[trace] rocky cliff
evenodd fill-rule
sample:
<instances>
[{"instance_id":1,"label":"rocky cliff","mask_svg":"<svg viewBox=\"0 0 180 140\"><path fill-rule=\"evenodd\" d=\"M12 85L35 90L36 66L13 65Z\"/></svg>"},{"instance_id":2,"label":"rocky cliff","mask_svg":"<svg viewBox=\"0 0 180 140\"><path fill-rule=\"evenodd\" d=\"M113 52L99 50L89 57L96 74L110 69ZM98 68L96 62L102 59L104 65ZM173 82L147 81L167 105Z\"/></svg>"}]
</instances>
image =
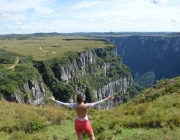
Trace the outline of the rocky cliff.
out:
<instances>
[{"instance_id":1,"label":"rocky cliff","mask_svg":"<svg viewBox=\"0 0 180 140\"><path fill-rule=\"evenodd\" d=\"M128 88L131 84L132 80L131 77L123 77L125 78L120 78L115 81L113 81L96 90L94 90L94 96L95 96L97 100L101 100L105 98L109 95L117 93L116 95L120 96L121 97L120 99L116 98L115 99L114 101L109 101L102 105L102 108L108 109L109 108L113 108L113 107L122 103L123 103L123 98Z\"/></svg>"},{"instance_id":2,"label":"rocky cliff","mask_svg":"<svg viewBox=\"0 0 180 140\"><path fill-rule=\"evenodd\" d=\"M124 95L128 88L131 84L132 80L129 68L123 64L118 54L115 46L111 47L103 48L99 48L92 50L87 50L82 52L78 52L72 60L72 52L70 56L69 55L70 59L65 58L49 60L45 62L40 62L34 66L42 73L44 81L51 90L56 98L62 101L67 101L71 99L71 101L75 100L75 96L77 92L86 92L86 88L91 89L86 95L89 97L87 101L97 101L102 99L106 97L111 94L117 93L117 95L122 96ZM101 107L105 108L109 108L114 106L114 102L108 102ZM72 86L71 94L66 88L68 84L70 89ZM118 103L123 102L123 97L122 100L116 100ZM46 78L52 79L50 83ZM88 96L87 94L92 94Z\"/></svg>"},{"instance_id":3,"label":"rocky cliff","mask_svg":"<svg viewBox=\"0 0 180 140\"><path fill-rule=\"evenodd\" d=\"M64 65L61 65L58 69L54 71L57 79L61 81L69 83L67 82L70 80L74 82L76 82L78 81L88 73L92 73L96 71L93 70L93 63L94 65L97 61L96 60L97 57L102 57L106 55L105 52L106 51L102 48L98 49L94 50L92 50L81 52L78 53L78 58L72 61L71 62ZM99 69L103 70L106 74L105 70L111 66L111 62L108 62L106 65L106 62L104 62L98 65ZM109 57L118 55L115 48L111 50L110 55ZM89 68L87 71L86 66L89 66Z\"/></svg>"},{"instance_id":4,"label":"rocky cliff","mask_svg":"<svg viewBox=\"0 0 180 140\"><path fill-rule=\"evenodd\" d=\"M37 80L29 80L28 82L17 91L14 93L9 94L9 93L4 94L4 99L10 101L16 102L19 103L35 105L41 105L45 103L45 99L47 95L47 92L44 87L43 82L43 81L38 82Z\"/></svg>"},{"instance_id":5,"label":"rocky cliff","mask_svg":"<svg viewBox=\"0 0 180 140\"><path fill-rule=\"evenodd\" d=\"M143 75L147 75L150 76L149 72L154 73L155 76L154 79L152 75L151 79L150 86L157 80L159 80L163 78L170 78L175 77L180 75L180 64L179 66L180 58L180 37L172 36L154 36L150 35L152 36L131 36L111 37L107 37L111 43L115 44L116 45L118 54L122 57L123 62L130 68L134 79L135 79L139 76Z\"/></svg>"}]
</instances>

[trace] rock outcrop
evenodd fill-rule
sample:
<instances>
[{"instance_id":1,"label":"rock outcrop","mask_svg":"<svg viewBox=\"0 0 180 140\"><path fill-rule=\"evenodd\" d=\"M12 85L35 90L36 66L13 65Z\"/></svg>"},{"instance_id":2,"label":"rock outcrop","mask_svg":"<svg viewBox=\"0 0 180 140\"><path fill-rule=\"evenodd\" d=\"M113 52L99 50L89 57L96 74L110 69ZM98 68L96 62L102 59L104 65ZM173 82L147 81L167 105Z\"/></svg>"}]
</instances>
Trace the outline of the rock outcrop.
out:
<instances>
[{"instance_id":1,"label":"rock outcrop","mask_svg":"<svg viewBox=\"0 0 180 140\"><path fill-rule=\"evenodd\" d=\"M101 88L97 90L94 90L94 95L96 98L96 99L100 101L101 100L105 98L110 95L117 93L118 95L123 97L125 93L126 92L128 87L131 85L132 80L129 76L129 78L125 77L127 78L120 78L115 81L113 81L111 82L106 85L105 85ZM112 108L118 104L119 104L123 103L123 99L116 99L116 97L114 101L107 101L106 103L101 106L99 106L99 108L108 109L108 108Z\"/></svg>"},{"instance_id":2,"label":"rock outcrop","mask_svg":"<svg viewBox=\"0 0 180 140\"><path fill-rule=\"evenodd\" d=\"M45 103L45 98L47 93L44 87L43 82L44 81L39 82L35 80L29 80L28 83L27 83L17 91L13 94L8 94L4 95L4 98L9 101L13 101L19 103L28 104L37 105L41 105Z\"/></svg>"}]
</instances>

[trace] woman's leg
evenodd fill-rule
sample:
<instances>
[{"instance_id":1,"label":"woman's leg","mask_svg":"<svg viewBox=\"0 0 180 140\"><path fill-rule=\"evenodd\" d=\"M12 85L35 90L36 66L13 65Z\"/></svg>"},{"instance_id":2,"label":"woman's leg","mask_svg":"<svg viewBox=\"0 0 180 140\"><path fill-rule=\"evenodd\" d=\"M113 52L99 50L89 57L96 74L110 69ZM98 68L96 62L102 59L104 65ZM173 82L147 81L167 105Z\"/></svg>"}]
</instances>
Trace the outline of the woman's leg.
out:
<instances>
[{"instance_id":1,"label":"woman's leg","mask_svg":"<svg viewBox=\"0 0 180 140\"><path fill-rule=\"evenodd\" d=\"M75 124L75 129L77 134L78 140L83 140L83 132L81 126L82 128L82 122L76 119Z\"/></svg>"},{"instance_id":2,"label":"woman's leg","mask_svg":"<svg viewBox=\"0 0 180 140\"><path fill-rule=\"evenodd\" d=\"M86 135L87 133L90 138L90 140L95 140L94 134L91 124L89 120L87 120L86 123L84 130L86 133Z\"/></svg>"},{"instance_id":3,"label":"woman's leg","mask_svg":"<svg viewBox=\"0 0 180 140\"><path fill-rule=\"evenodd\" d=\"M83 140L83 134L81 133L82 134L77 134L78 138L78 140Z\"/></svg>"},{"instance_id":4,"label":"woman's leg","mask_svg":"<svg viewBox=\"0 0 180 140\"><path fill-rule=\"evenodd\" d=\"M92 132L88 134L90 138L90 140L95 140L94 134L93 131Z\"/></svg>"}]
</instances>

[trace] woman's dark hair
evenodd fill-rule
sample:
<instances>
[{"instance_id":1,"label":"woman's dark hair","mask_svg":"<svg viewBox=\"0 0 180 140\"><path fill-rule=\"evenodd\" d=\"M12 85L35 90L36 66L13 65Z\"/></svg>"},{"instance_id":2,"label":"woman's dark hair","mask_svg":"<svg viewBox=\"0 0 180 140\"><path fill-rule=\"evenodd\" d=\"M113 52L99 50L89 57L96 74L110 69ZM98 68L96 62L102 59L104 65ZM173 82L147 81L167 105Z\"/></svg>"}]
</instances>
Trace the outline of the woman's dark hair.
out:
<instances>
[{"instance_id":1,"label":"woman's dark hair","mask_svg":"<svg viewBox=\"0 0 180 140\"><path fill-rule=\"evenodd\" d=\"M85 94L83 93L78 93L77 96L77 101L79 104L82 103L84 98L85 98Z\"/></svg>"}]
</instances>

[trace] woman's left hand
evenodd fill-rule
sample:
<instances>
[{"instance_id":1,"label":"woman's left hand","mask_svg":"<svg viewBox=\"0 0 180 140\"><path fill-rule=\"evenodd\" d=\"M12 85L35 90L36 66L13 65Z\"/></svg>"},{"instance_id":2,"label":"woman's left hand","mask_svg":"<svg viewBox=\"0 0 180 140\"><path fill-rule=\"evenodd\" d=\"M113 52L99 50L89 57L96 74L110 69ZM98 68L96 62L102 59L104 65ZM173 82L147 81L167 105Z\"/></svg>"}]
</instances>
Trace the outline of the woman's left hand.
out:
<instances>
[{"instance_id":1,"label":"woman's left hand","mask_svg":"<svg viewBox=\"0 0 180 140\"><path fill-rule=\"evenodd\" d=\"M48 100L52 101L56 101L54 97L52 96L53 97L48 97Z\"/></svg>"},{"instance_id":2,"label":"woman's left hand","mask_svg":"<svg viewBox=\"0 0 180 140\"><path fill-rule=\"evenodd\" d=\"M109 100L110 100L114 99L114 95L110 95L106 98Z\"/></svg>"}]
</instances>

